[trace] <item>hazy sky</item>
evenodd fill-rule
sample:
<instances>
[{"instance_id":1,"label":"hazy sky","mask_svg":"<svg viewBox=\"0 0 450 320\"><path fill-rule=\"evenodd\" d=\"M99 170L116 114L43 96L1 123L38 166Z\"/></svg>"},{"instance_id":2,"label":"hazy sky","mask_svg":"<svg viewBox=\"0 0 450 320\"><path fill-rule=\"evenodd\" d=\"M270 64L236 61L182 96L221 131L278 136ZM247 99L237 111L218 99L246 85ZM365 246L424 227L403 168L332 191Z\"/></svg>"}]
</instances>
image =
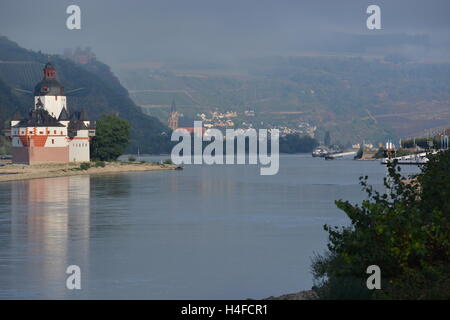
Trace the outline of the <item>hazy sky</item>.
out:
<instances>
[{"instance_id":1,"label":"hazy sky","mask_svg":"<svg viewBox=\"0 0 450 320\"><path fill-rule=\"evenodd\" d=\"M427 34L438 39L450 39L450 0L304 0L159 0L71 0L0 0L0 34L5 35L27 48L52 53L62 53L65 47L90 46L101 60L110 63L167 59L198 58L228 58L285 53L301 50L312 50L332 39L336 33L372 34L405 32L411 34ZM381 6L383 31L368 31L366 27L366 9L371 3ZM82 30L67 30L66 25L66 7L71 4L78 4L81 9Z\"/></svg>"}]
</instances>

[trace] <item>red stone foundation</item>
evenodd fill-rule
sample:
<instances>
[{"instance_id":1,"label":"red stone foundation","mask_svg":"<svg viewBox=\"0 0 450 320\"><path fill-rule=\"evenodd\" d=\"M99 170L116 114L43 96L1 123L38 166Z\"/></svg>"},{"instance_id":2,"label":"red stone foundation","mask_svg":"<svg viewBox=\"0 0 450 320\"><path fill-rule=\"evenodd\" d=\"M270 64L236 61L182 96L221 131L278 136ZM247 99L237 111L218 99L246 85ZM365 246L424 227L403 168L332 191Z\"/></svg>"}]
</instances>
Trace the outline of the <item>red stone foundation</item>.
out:
<instances>
[{"instance_id":1,"label":"red stone foundation","mask_svg":"<svg viewBox=\"0 0 450 320\"><path fill-rule=\"evenodd\" d=\"M51 162L56 163L65 163L69 162L69 147L13 147L12 149L13 163L35 164L40 163L47 163Z\"/></svg>"},{"instance_id":2,"label":"red stone foundation","mask_svg":"<svg viewBox=\"0 0 450 320\"><path fill-rule=\"evenodd\" d=\"M28 148L26 147L13 147L12 150L12 159L13 163L29 164L29 157Z\"/></svg>"}]
</instances>

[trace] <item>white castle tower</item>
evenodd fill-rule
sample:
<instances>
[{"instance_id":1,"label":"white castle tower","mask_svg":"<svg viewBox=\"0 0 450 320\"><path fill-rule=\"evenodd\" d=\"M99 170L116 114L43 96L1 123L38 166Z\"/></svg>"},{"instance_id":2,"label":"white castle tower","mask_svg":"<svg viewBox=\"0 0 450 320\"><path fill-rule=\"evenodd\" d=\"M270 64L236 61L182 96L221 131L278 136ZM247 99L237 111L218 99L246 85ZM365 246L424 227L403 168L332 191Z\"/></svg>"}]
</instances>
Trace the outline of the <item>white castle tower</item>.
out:
<instances>
[{"instance_id":1,"label":"white castle tower","mask_svg":"<svg viewBox=\"0 0 450 320\"><path fill-rule=\"evenodd\" d=\"M49 61L45 66L43 70L44 78L36 85L34 93L35 98L35 105L40 101L45 109L49 112L50 115L58 119L62 110L62 109L66 109L66 97L64 94L64 88L56 79L56 70Z\"/></svg>"}]
</instances>

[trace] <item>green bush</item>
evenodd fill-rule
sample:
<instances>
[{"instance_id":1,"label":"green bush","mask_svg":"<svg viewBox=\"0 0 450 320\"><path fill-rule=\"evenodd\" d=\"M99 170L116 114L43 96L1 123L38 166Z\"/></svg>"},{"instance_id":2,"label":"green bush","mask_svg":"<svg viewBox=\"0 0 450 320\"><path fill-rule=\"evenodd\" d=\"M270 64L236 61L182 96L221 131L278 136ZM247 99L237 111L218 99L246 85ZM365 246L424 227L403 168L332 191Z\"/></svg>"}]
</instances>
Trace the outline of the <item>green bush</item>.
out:
<instances>
[{"instance_id":1,"label":"green bush","mask_svg":"<svg viewBox=\"0 0 450 320\"><path fill-rule=\"evenodd\" d=\"M132 156L129 156L128 159L128 161L133 162L137 161L136 160L136 158Z\"/></svg>"},{"instance_id":2,"label":"green bush","mask_svg":"<svg viewBox=\"0 0 450 320\"><path fill-rule=\"evenodd\" d=\"M172 160L171 159L167 159L163 161L163 164L169 164L167 165L173 164Z\"/></svg>"},{"instance_id":3,"label":"green bush","mask_svg":"<svg viewBox=\"0 0 450 320\"><path fill-rule=\"evenodd\" d=\"M0 135L0 155L10 155L11 153L11 143L7 137Z\"/></svg>"},{"instance_id":4,"label":"green bush","mask_svg":"<svg viewBox=\"0 0 450 320\"><path fill-rule=\"evenodd\" d=\"M96 161L95 163L95 167L105 167L106 165L104 161Z\"/></svg>"},{"instance_id":5,"label":"green bush","mask_svg":"<svg viewBox=\"0 0 450 320\"><path fill-rule=\"evenodd\" d=\"M378 159L379 159L387 157L386 149L382 147L380 147L374 155L373 158Z\"/></svg>"},{"instance_id":6,"label":"green bush","mask_svg":"<svg viewBox=\"0 0 450 320\"><path fill-rule=\"evenodd\" d=\"M81 163L79 168L82 170L88 170L91 166L91 164L87 162L82 162L84 163Z\"/></svg>"},{"instance_id":7,"label":"green bush","mask_svg":"<svg viewBox=\"0 0 450 320\"><path fill-rule=\"evenodd\" d=\"M388 175L383 182L387 193L380 193L367 183L367 177L360 177L360 183L369 197L358 206L342 200L336 201L337 207L345 212L352 223L347 227L340 227L323 226L329 234L328 252L313 259L312 269L319 299L357 299L361 298L416 299L450 299L450 260L450 230L449 226L450 204L450 150L430 157L430 161L423 167L415 182L407 183L400 173L400 168L395 161L388 166ZM369 290L365 288L367 277L366 270L369 265L377 265L381 268L382 290Z\"/></svg>"}]
</instances>

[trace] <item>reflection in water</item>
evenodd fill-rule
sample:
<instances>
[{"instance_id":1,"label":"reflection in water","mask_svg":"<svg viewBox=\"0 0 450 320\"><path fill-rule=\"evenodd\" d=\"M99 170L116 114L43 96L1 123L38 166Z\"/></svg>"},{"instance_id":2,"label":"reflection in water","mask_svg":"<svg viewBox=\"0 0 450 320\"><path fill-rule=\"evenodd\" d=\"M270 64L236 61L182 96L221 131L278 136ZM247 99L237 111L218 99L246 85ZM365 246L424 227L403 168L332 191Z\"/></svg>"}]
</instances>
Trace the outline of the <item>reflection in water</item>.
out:
<instances>
[{"instance_id":1,"label":"reflection in water","mask_svg":"<svg viewBox=\"0 0 450 320\"><path fill-rule=\"evenodd\" d=\"M2 279L9 278L13 287L27 287L31 296L64 298L68 292L65 286L66 272L67 265L76 264L81 267L87 264L87 254L89 249L90 185L89 176L72 176L46 179L38 179L11 183L10 240L6 240L8 232L2 228L1 241L6 241L17 258L23 260L24 264L6 259L2 266L11 277L2 277ZM70 262L68 251L76 248L76 254L70 254ZM0 282L0 296L3 287ZM17 250L21 250L19 256ZM8 263L12 264L8 269Z\"/></svg>"}]
</instances>

